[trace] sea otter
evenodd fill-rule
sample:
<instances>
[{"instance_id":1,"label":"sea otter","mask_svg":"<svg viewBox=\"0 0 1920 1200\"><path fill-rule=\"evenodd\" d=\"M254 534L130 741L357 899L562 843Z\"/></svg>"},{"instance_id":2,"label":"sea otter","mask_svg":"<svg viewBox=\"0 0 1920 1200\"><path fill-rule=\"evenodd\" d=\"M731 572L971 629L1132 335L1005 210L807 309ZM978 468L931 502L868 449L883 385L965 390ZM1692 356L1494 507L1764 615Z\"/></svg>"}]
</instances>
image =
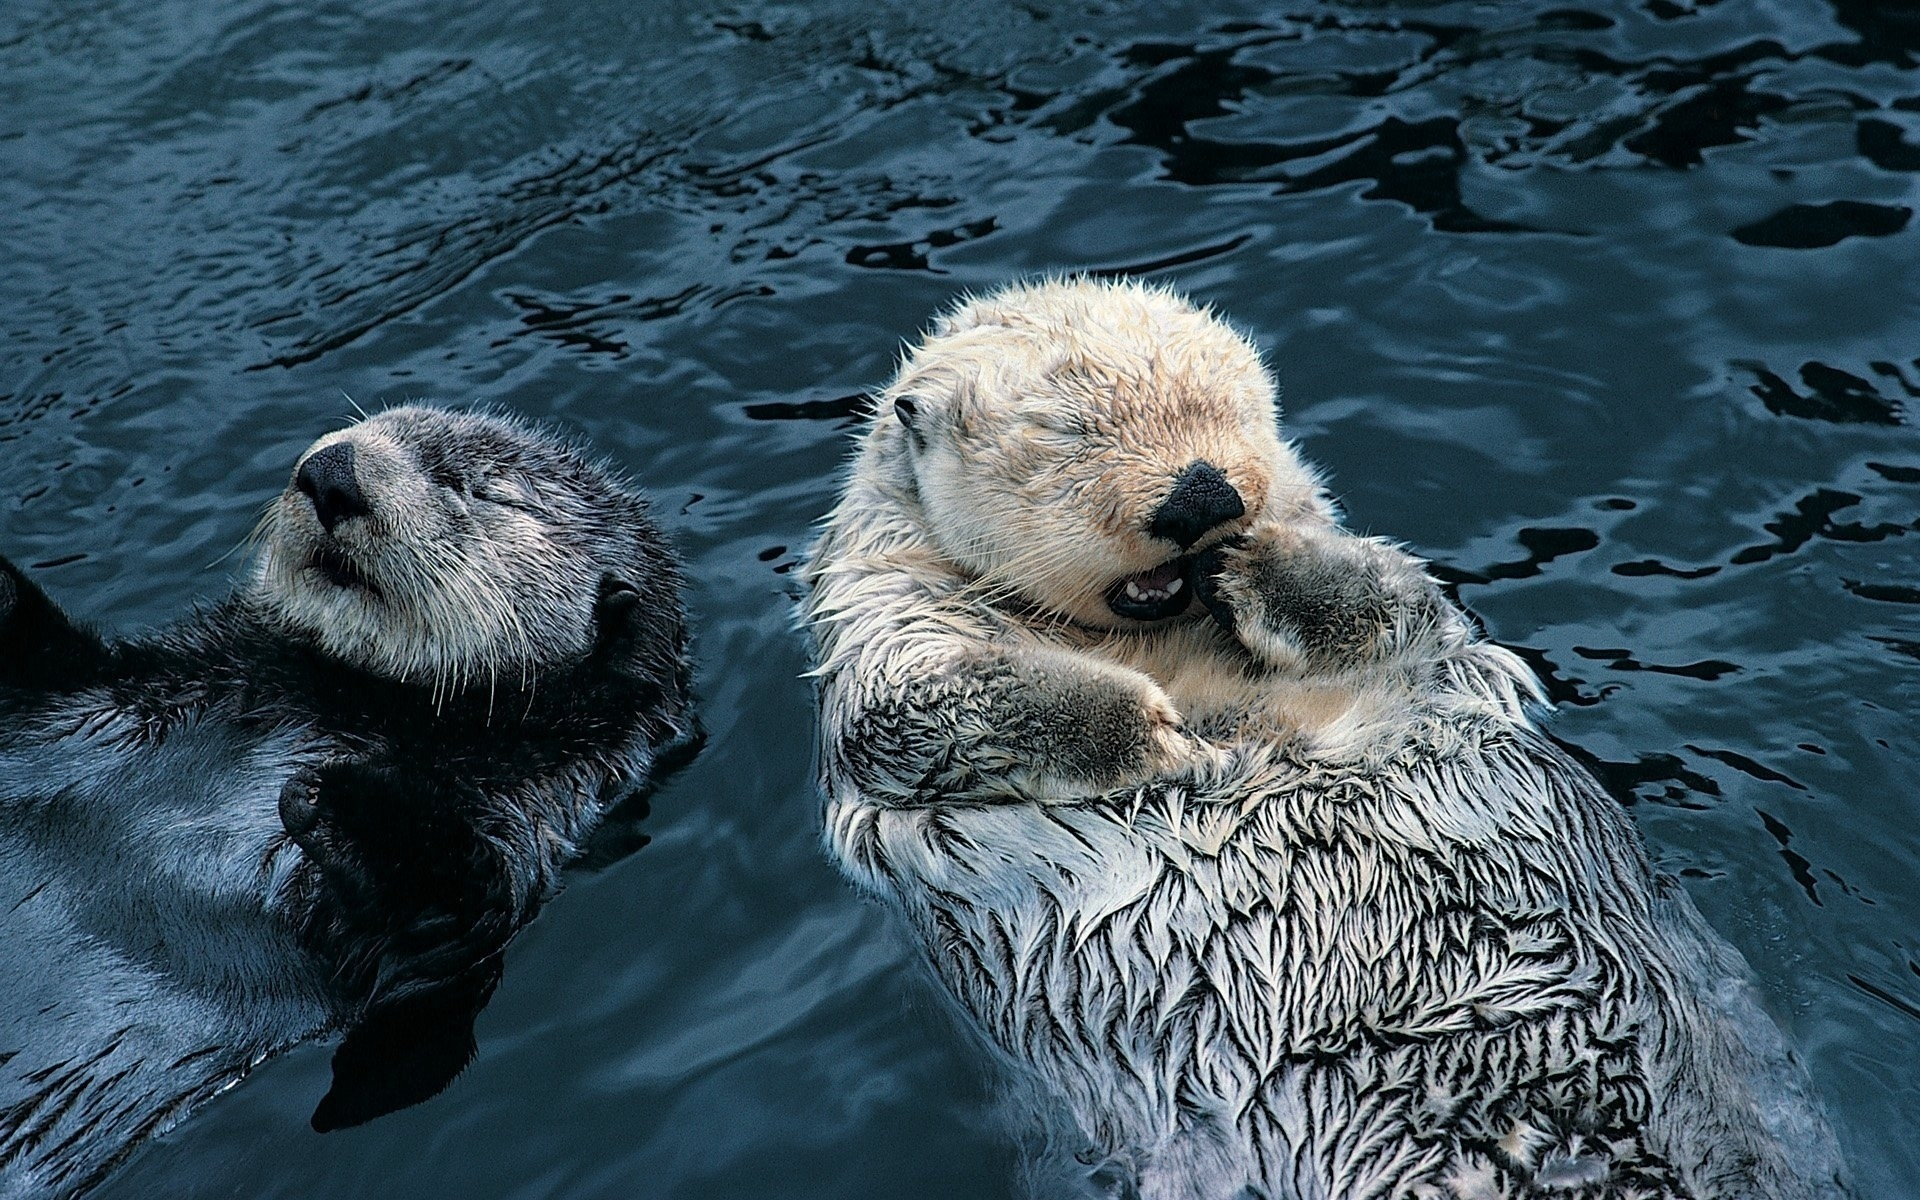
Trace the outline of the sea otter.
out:
<instances>
[{"instance_id":1,"label":"sea otter","mask_svg":"<svg viewBox=\"0 0 1920 1200\"><path fill-rule=\"evenodd\" d=\"M311 1036L345 1031L315 1127L350 1125L438 1092L472 1056L472 1019L498 982L503 947L555 889L559 871L612 804L634 793L693 733L677 561L639 497L619 475L567 443L508 418L411 406L388 410L314 443L264 517L251 573L230 597L154 634L107 641L71 620L17 568L0 558L0 1197L67 1196L86 1190L131 1151L274 1053Z\"/></svg>"},{"instance_id":2,"label":"sea otter","mask_svg":"<svg viewBox=\"0 0 1920 1200\"><path fill-rule=\"evenodd\" d=\"M1346 530L1319 479L1279 436L1273 385L1249 341L1176 295L1132 283L1077 280L1018 286L958 305L909 353L888 388L806 570L820 691L826 839L846 875L902 912L944 987L1025 1088L1069 1120L1116 1194L1155 1200L1783 1199L1845 1195L1837 1151L1800 1067L1756 1004L1744 962L1702 922L1676 882L1653 871L1627 813L1533 723L1542 693L1519 658L1486 640L1405 550Z\"/></svg>"}]
</instances>

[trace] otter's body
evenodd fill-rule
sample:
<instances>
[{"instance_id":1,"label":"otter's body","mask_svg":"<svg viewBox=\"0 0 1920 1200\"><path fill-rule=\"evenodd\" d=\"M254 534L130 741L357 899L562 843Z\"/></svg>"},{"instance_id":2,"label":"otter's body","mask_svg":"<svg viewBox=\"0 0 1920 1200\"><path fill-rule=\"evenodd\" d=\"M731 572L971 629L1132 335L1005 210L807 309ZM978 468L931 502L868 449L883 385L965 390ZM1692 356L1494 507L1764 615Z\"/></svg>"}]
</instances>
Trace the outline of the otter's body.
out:
<instances>
[{"instance_id":1,"label":"otter's body","mask_svg":"<svg viewBox=\"0 0 1920 1200\"><path fill-rule=\"evenodd\" d=\"M303 950L285 898L295 855L285 853L276 798L302 747L295 736L251 736L226 719L195 723L146 755L83 737L21 736L15 712L0 743L0 1035L0 1195L9 1199L73 1194L96 1180L123 1152L239 1078L260 1058L343 1023L351 1008L330 986L323 965ZM42 720L77 724L91 714L64 706L43 712Z\"/></svg>"},{"instance_id":2,"label":"otter's body","mask_svg":"<svg viewBox=\"0 0 1920 1200\"><path fill-rule=\"evenodd\" d=\"M881 399L900 408L876 421L809 568L822 691L827 840L848 876L903 911L947 990L1008 1066L1145 1200L1354 1200L1638 1197L1771 1200L1842 1196L1837 1153L1798 1066L1755 1002L1745 967L1672 882L1655 875L1625 814L1529 720L1537 686L1518 658L1481 640L1415 561L1390 545L1345 532L1312 476L1273 433L1273 400L1255 356L1234 334L1175 298L1125 285L1051 284L975 300L942 321Z\"/></svg>"},{"instance_id":3,"label":"otter's body","mask_svg":"<svg viewBox=\"0 0 1920 1200\"><path fill-rule=\"evenodd\" d=\"M402 408L316 447L268 522L264 563L237 595L157 634L108 642L73 624L17 570L0 559L0 1192L0 1197L77 1194L122 1158L269 1055L312 1036L344 1030L333 1088L314 1115L320 1129L355 1123L435 1093L472 1054L471 1021L498 981L502 950L556 886L559 872L610 806L646 783L658 756L691 736L676 567L637 499L562 446L505 421ZM491 583L474 574L436 598L409 579L408 530L381 509L404 478L434 470L453 457L483 476L506 470L557 502L510 517L540 535L506 542L496 516L471 513L437 535L505 570L535 549L555 561L547 616L522 597L511 610L546 620L547 647L435 659L379 639L382 619L431 652L435 624L459 620L466 639L485 621L453 605L487 606ZM359 592L370 640L342 649L328 588ZM336 443L360 448L361 472L312 481L307 465ZM344 517L326 490L365 485L359 511Z\"/></svg>"}]
</instances>

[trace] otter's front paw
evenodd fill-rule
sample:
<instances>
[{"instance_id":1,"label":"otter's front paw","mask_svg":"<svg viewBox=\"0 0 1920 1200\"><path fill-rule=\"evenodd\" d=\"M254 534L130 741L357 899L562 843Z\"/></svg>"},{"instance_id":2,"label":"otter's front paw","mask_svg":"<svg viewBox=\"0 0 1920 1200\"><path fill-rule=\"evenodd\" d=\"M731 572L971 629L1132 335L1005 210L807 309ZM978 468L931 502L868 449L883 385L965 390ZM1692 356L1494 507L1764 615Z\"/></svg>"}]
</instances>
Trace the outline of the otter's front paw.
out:
<instances>
[{"instance_id":1,"label":"otter's front paw","mask_svg":"<svg viewBox=\"0 0 1920 1200\"><path fill-rule=\"evenodd\" d=\"M285 830L296 842L311 836L319 821L320 813L321 782L318 771L310 767L298 772L284 784L278 800L279 815Z\"/></svg>"},{"instance_id":2,"label":"otter's front paw","mask_svg":"<svg viewBox=\"0 0 1920 1200\"><path fill-rule=\"evenodd\" d=\"M1231 597L1222 587L1222 577L1229 569L1229 555L1245 545L1246 538L1233 538L1216 545L1194 558L1188 572L1188 580L1195 596L1218 624L1230 634L1235 632L1238 622Z\"/></svg>"},{"instance_id":3,"label":"otter's front paw","mask_svg":"<svg viewBox=\"0 0 1920 1200\"><path fill-rule=\"evenodd\" d=\"M1077 795L1127 784L1178 767L1191 754L1191 739L1184 733L1179 713L1163 690L1138 672L1076 657L1033 654L1020 664L1021 686L1008 701L1008 726L1027 761Z\"/></svg>"},{"instance_id":4,"label":"otter's front paw","mask_svg":"<svg viewBox=\"0 0 1920 1200\"><path fill-rule=\"evenodd\" d=\"M279 817L288 836L316 866L331 889L350 906L370 906L377 903L377 881L373 872L329 806L342 795L337 781L330 781L325 768L305 767L284 784L278 800Z\"/></svg>"},{"instance_id":5,"label":"otter's front paw","mask_svg":"<svg viewBox=\"0 0 1920 1200\"><path fill-rule=\"evenodd\" d=\"M1258 659L1272 667L1335 670L1377 660L1405 646L1409 638L1438 624L1444 602L1416 560L1393 548L1334 528L1275 524L1259 528L1243 540L1213 548L1194 560L1193 587L1210 614Z\"/></svg>"}]
</instances>

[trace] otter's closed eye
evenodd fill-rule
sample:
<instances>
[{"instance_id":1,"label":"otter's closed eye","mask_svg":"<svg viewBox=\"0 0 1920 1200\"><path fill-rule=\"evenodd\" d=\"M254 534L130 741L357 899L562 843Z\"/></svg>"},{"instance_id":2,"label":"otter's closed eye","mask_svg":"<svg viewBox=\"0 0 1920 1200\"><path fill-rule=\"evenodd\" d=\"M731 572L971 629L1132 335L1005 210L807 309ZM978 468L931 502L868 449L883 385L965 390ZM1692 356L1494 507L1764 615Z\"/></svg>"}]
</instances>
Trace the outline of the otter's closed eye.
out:
<instances>
[{"instance_id":1,"label":"otter's closed eye","mask_svg":"<svg viewBox=\"0 0 1920 1200\"><path fill-rule=\"evenodd\" d=\"M530 483L523 479L504 477L496 477L480 481L473 491L474 498L498 506L528 512L539 512L537 494Z\"/></svg>"},{"instance_id":2,"label":"otter's closed eye","mask_svg":"<svg viewBox=\"0 0 1920 1200\"><path fill-rule=\"evenodd\" d=\"M1091 431L1081 414L1066 410L1049 408L1031 411L1022 415L1030 425L1043 432L1073 438L1085 436Z\"/></svg>"},{"instance_id":3,"label":"otter's closed eye","mask_svg":"<svg viewBox=\"0 0 1920 1200\"><path fill-rule=\"evenodd\" d=\"M469 481L457 470L442 462L423 462L421 468L427 479L433 486L444 490L465 494L469 492Z\"/></svg>"}]
</instances>

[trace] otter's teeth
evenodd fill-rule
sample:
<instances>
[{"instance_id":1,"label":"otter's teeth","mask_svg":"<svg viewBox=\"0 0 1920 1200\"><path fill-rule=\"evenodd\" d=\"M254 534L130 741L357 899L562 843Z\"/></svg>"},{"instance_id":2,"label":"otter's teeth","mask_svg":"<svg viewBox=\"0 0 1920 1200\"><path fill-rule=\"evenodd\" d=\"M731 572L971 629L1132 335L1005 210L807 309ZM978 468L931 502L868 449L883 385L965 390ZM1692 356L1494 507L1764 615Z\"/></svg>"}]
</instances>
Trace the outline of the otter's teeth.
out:
<instances>
[{"instance_id":1,"label":"otter's teeth","mask_svg":"<svg viewBox=\"0 0 1920 1200\"><path fill-rule=\"evenodd\" d=\"M1137 581L1131 580L1127 581L1125 587L1126 595L1133 600L1141 602L1166 599L1178 593L1184 585L1184 580L1176 576L1164 585L1143 588Z\"/></svg>"},{"instance_id":2,"label":"otter's teeth","mask_svg":"<svg viewBox=\"0 0 1920 1200\"><path fill-rule=\"evenodd\" d=\"M1155 621L1177 615L1188 606L1189 596L1186 590L1189 582L1183 575L1192 563L1187 557L1165 562L1160 566L1117 581L1105 592L1109 606L1118 615L1136 620Z\"/></svg>"}]
</instances>

